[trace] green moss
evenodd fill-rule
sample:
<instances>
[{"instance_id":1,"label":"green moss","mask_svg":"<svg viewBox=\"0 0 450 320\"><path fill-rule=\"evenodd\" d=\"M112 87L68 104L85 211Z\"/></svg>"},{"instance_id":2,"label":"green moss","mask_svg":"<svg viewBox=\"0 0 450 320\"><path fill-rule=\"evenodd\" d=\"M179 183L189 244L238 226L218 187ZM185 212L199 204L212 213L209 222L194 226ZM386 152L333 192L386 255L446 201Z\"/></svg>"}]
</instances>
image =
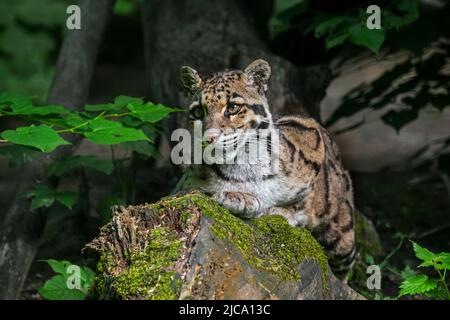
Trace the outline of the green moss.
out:
<instances>
[{"instance_id":1,"label":"green moss","mask_svg":"<svg viewBox=\"0 0 450 320\"><path fill-rule=\"evenodd\" d=\"M183 253L183 243L180 239L179 233L175 229L183 229L191 223L192 212L198 211L212 219L212 231L218 238L225 239L238 248L246 260L253 268L275 274L283 280L298 281L301 276L297 271L297 267L306 259L316 260L321 268L324 287L326 283L327 259L320 246L308 230L296 227L291 227L282 216L265 216L247 223L233 215L226 209L205 195L196 192L176 197L168 197L155 204L146 206L145 211L153 217L161 217L169 212L174 215L174 223L177 227L163 227L159 226L150 228L148 236L148 242L144 250L136 250L129 253L126 259L119 260L110 256L109 249L101 253L101 257L97 267L99 277L96 281L96 297L102 297L101 290L108 290L107 297L111 297L111 288L118 299L178 299L182 281L177 280L174 265ZM108 278L113 279L107 285Z\"/></svg>"},{"instance_id":2,"label":"green moss","mask_svg":"<svg viewBox=\"0 0 450 320\"><path fill-rule=\"evenodd\" d=\"M186 225L191 217L191 212L187 211L182 211L180 214L180 222L184 228L185 226L186 228Z\"/></svg>"},{"instance_id":3,"label":"green moss","mask_svg":"<svg viewBox=\"0 0 450 320\"><path fill-rule=\"evenodd\" d=\"M299 279L300 275L294 269L305 259L309 259L316 260L322 270L323 282L325 285L325 279L328 266L328 262L322 248L308 230L302 228L290 226L284 218L280 216L265 216L254 221L259 231L263 232L262 237L258 244L265 249L268 255L272 256L270 268L274 271L279 270L295 279Z\"/></svg>"},{"instance_id":4,"label":"green moss","mask_svg":"<svg viewBox=\"0 0 450 320\"><path fill-rule=\"evenodd\" d=\"M321 268L324 285L328 265L326 256L321 247L308 230L302 228L290 226L283 217L275 215L261 217L247 223L233 215L227 210L209 198L199 193L192 193L169 201L169 203L182 212L188 207L197 206L201 208L202 214L209 216L213 219L212 230L217 237L228 240L238 248L251 266L257 269L271 272L286 280L298 281L301 276L296 269L304 259L316 260Z\"/></svg>"},{"instance_id":5,"label":"green moss","mask_svg":"<svg viewBox=\"0 0 450 320\"><path fill-rule=\"evenodd\" d=\"M122 268L114 263L114 259L107 255L103 255L97 266L99 273L103 274L107 269L109 274L117 274L111 286L117 298L124 299L147 299L160 300L177 299L181 285L180 279L176 279L176 272L172 269L174 262L178 260L181 254L182 246L182 242L177 239L177 234L169 229L159 228L152 229L148 236L148 246L142 251L132 252L127 259L128 265ZM97 287L104 287L105 279L99 279L97 283Z\"/></svg>"}]
</instances>

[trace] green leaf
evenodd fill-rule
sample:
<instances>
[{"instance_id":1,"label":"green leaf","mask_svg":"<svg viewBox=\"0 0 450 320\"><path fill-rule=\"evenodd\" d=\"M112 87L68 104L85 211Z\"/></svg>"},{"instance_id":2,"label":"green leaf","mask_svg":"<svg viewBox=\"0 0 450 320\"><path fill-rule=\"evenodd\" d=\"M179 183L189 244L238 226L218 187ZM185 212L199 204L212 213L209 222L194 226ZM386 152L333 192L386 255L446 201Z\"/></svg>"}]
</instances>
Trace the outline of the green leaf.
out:
<instances>
[{"instance_id":1,"label":"green leaf","mask_svg":"<svg viewBox=\"0 0 450 320\"><path fill-rule=\"evenodd\" d=\"M70 113L70 111L61 106L57 105L49 105L45 106L36 106L16 107L12 106L12 112L9 113L9 115L38 115L59 114L65 114Z\"/></svg>"},{"instance_id":2,"label":"green leaf","mask_svg":"<svg viewBox=\"0 0 450 320\"><path fill-rule=\"evenodd\" d=\"M274 15L277 16L284 18L289 18L294 17L299 14L305 11L308 7L308 2L305 0L276 0L274 4Z\"/></svg>"},{"instance_id":3,"label":"green leaf","mask_svg":"<svg viewBox=\"0 0 450 320\"><path fill-rule=\"evenodd\" d=\"M338 35L336 35L332 37L327 37L326 40L325 45L326 49L330 49L337 46L342 44L348 39L350 35L347 33L345 32Z\"/></svg>"},{"instance_id":4,"label":"green leaf","mask_svg":"<svg viewBox=\"0 0 450 320\"><path fill-rule=\"evenodd\" d=\"M76 289L69 289L67 285L67 278L61 275L56 275L50 279L45 282L44 286L38 289L39 294L45 299L52 300L82 300L85 298L86 294L80 290Z\"/></svg>"},{"instance_id":5,"label":"green leaf","mask_svg":"<svg viewBox=\"0 0 450 320\"><path fill-rule=\"evenodd\" d=\"M157 155L158 153L155 147L152 143L145 141L137 141L133 142L128 142L124 145L127 147L131 150L137 152L137 153L147 157L153 157Z\"/></svg>"},{"instance_id":6,"label":"green leaf","mask_svg":"<svg viewBox=\"0 0 450 320\"><path fill-rule=\"evenodd\" d=\"M56 105L34 106L30 97L25 96L15 93L8 92L0 93L0 105L4 105L9 106L10 110L4 107L2 108L3 112L9 115L37 115L60 114L66 114L71 112L62 106Z\"/></svg>"},{"instance_id":7,"label":"green leaf","mask_svg":"<svg viewBox=\"0 0 450 320\"><path fill-rule=\"evenodd\" d=\"M364 46L368 48L375 53L378 53L379 50L384 41L385 37L385 29L376 29L370 30L365 26L360 24L356 24L349 29L349 35L350 33L349 40L355 44Z\"/></svg>"},{"instance_id":8,"label":"green leaf","mask_svg":"<svg viewBox=\"0 0 450 320\"><path fill-rule=\"evenodd\" d=\"M300 3L305 2L304 0L275 0L274 3L274 10L276 14L289 10L296 5Z\"/></svg>"},{"instance_id":9,"label":"green leaf","mask_svg":"<svg viewBox=\"0 0 450 320\"><path fill-rule=\"evenodd\" d=\"M94 131L90 132L84 132L83 135L88 139L95 143L100 144L104 144L108 145L131 141L148 141L148 138L141 129L139 129L124 127L120 122L116 122L103 119L97 119L95 120L89 121L89 127Z\"/></svg>"},{"instance_id":10,"label":"green leaf","mask_svg":"<svg viewBox=\"0 0 450 320\"><path fill-rule=\"evenodd\" d=\"M436 288L437 284L436 280L432 279L425 275L421 274L419 275L413 276L404 280L400 286L401 290L400 291L399 296L418 294L422 294L426 292L430 291Z\"/></svg>"},{"instance_id":11,"label":"green leaf","mask_svg":"<svg viewBox=\"0 0 450 320\"><path fill-rule=\"evenodd\" d=\"M447 269L445 270L450 270L450 253L444 252L438 253L435 259L436 264L436 268L440 270Z\"/></svg>"},{"instance_id":12,"label":"green leaf","mask_svg":"<svg viewBox=\"0 0 450 320\"><path fill-rule=\"evenodd\" d=\"M402 0L398 2L397 8L402 14L400 15L387 11L383 13L382 19L383 23L386 27L398 29L415 21L419 16L419 12L418 8L421 0Z\"/></svg>"},{"instance_id":13,"label":"green leaf","mask_svg":"<svg viewBox=\"0 0 450 320\"><path fill-rule=\"evenodd\" d=\"M27 194L27 197L31 197L33 198L30 206L31 209L35 209L43 207L49 207L54 203L55 199L55 191L52 189L46 186L38 186L32 191Z\"/></svg>"},{"instance_id":14,"label":"green leaf","mask_svg":"<svg viewBox=\"0 0 450 320\"><path fill-rule=\"evenodd\" d=\"M87 282L89 282L93 281L95 277L95 273L93 270L86 266L85 266L81 268L81 279Z\"/></svg>"},{"instance_id":15,"label":"green leaf","mask_svg":"<svg viewBox=\"0 0 450 320\"><path fill-rule=\"evenodd\" d=\"M368 29L365 24L368 14L357 5L351 6L347 10L333 13L315 10L313 15L311 11L307 11L309 1L303 0L275 0L273 13L269 21L269 30L272 38L280 33L288 31L295 28L304 30L303 33L307 34L314 30L314 35L318 38L325 37L325 45L327 50L343 43L347 40L355 44L366 47L376 53L379 49L384 41L386 31L392 29L398 29L411 23L419 17L418 7L420 0L403 0L395 1L393 6L383 8L381 18L383 26L382 30L377 29L373 30Z\"/></svg>"},{"instance_id":16,"label":"green leaf","mask_svg":"<svg viewBox=\"0 0 450 320\"><path fill-rule=\"evenodd\" d=\"M365 262L369 265L371 265L375 264L375 261L373 256L369 254L366 254L364 258Z\"/></svg>"},{"instance_id":17,"label":"green leaf","mask_svg":"<svg viewBox=\"0 0 450 320\"><path fill-rule=\"evenodd\" d=\"M64 121L68 127L76 127L81 125L85 123L91 119L82 117L83 113L80 114L76 113L69 113L71 114L64 115L63 120L64 118ZM81 127L82 130L85 127ZM80 129L81 128L77 129L80 130Z\"/></svg>"},{"instance_id":18,"label":"green leaf","mask_svg":"<svg viewBox=\"0 0 450 320\"><path fill-rule=\"evenodd\" d=\"M29 97L10 92L3 92L1 93L0 94L0 105L11 105L17 108L24 108L29 107L33 105L31 100Z\"/></svg>"},{"instance_id":19,"label":"green leaf","mask_svg":"<svg viewBox=\"0 0 450 320\"><path fill-rule=\"evenodd\" d=\"M68 208L71 209L75 203L77 197L75 193L69 192L59 192L48 186L37 186L35 189L27 193L26 195L28 198L32 197L32 201L30 207L31 209L35 209L43 207L50 207L55 201L55 200L62 204Z\"/></svg>"},{"instance_id":20,"label":"green leaf","mask_svg":"<svg viewBox=\"0 0 450 320\"><path fill-rule=\"evenodd\" d=\"M291 28L290 23L288 20L279 18L274 16L273 16L269 19L268 26L270 34L270 39L273 39L278 35L287 31Z\"/></svg>"},{"instance_id":21,"label":"green leaf","mask_svg":"<svg viewBox=\"0 0 450 320\"><path fill-rule=\"evenodd\" d=\"M340 26L344 24L348 24L351 20L345 16L328 14L319 14L315 19L312 24L314 30L314 34L318 39L326 34L331 33L337 29Z\"/></svg>"},{"instance_id":22,"label":"green leaf","mask_svg":"<svg viewBox=\"0 0 450 320\"><path fill-rule=\"evenodd\" d=\"M59 146L70 144L68 142L59 136L57 132L46 125L34 126L36 125L32 125L27 127L20 127L15 130L7 130L1 133L1 137L12 143L34 147L44 152L51 152Z\"/></svg>"},{"instance_id":23,"label":"green leaf","mask_svg":"<svg viewBox=\"0 0 450 320\"><path fill-rule=\"evenodd\" d=\"M42 260L40 261L45 262L49 264L49 265L55 273L58 273L64 276L67 274L67 269L72 263L68 261L64 260L59 261L54 259L49 259L45 260Z\"/></svg>"},{"instance_id":24,"label":"green leaf","mask_svg":"<svg viewBox=\"0 0 450 320\"><path fill-rule=\"evenodd\" d=\"M291 19L299 15L303 12L307 10L308 6L308 2L305 0L275 0L273 13L269 20L268 26L271 38L273 38L280 33L287 31L291 28Z\"/></svg>"},{"instance_id":25,"label":"green leaf","mask_svg":"<svg viewBox=\"0 0 450 320\"><path fill-rule=\"evenodd\" d=\"M94 131L101 131L107 129L115 129L123 127L121 123L119 122L109 120L105 119L99 118L97 119L89 120L88 123L88 127Z\"/></svg>"},{"instance_id":26,"label":"green leaf","mask_svg":"<svg viewBox=\"0 0 450 320\"><path fill-rule=\"evenodd\" d=\"M81 275L82 285L83 291L87 294L94 283L95 277L95 272L91 269L88 267L82 267L81 270Z\"/></svg>"},{"instance_id":27,"label":"green leaf","mask_svg":"<svg viewBox=\"0 0 450 320\"><path fill-rule=\"evenodd\" d=\"M116 97L114 103L115 106L123 108L123 107L127 107L127 105L132 103L135 104L140 105L144 104L144 100L141 98L126 96L125 95L121 95L121 96Z\"/></svg>"},{"instance_id":28,"label":"green leaf","mask_svg":"<svg viewBox=\"0 0 450 320\"><path fill-rule=\"evenodd\" d=\"M434 253L427 249L422 247L418 244L412 241L413 247L416 257L425 262L431 262L436 256Z\"/></svg>"},{"instance_id":29,"label":"green leaf","mask_svg":"<svg viewBox=\"0 0 450 320\"><path fill-rule=\"evenodd\" d=\"M67 207L68 209L72 209L73 205L75 204L77 199L77 195L75 193L71 192L58 192L56 193L55 194L55 199L60 203Z\"/></svg>"},{"instance_id":30,"label":"green leaf","mask_svg":"<svg viewBox=\"0 0 450 320\"><path fill-rule=\"evenodd\" d=\"M416 275L417 274L415 270L408 265L401 271L401 273L400 274L402 278L402 279L406 280L404 279L410 278Z\"/></svg>"},{"instance_id":31,"label":"green leaf","mask_svg":"<svg viewBox=\"0 0 450 320\"><path fill-rule=\"evenodd\" d=\"M124 116L119 119L119 120L122 124L128 127L139 127L143 124L141 120L137 118L129 116Z\"/></svg>"},{"instance_id":32,"label":"green leaf","mask_svg":"<svg viewBox=\"0 0 450 320\"><path fill-rule=\"evenodd\" d=\"M88 132L84 133L85 137L95 143L108 145L117 144L125 142L132 141L148 140L145 134L140 129L128 128L124 127L119 129L105 129L92 132Z\"/></svg>"},{"instance_id":33,"label":"green leaf","mask_svg":"<svg viewBox=\"0 0 450 320\"><path fill-rule=\"evenodd\" d=\"M150 103L144 104L128 103L127 108L131 111L131 115L141 120L146 122L153 123L157 122L165 118L169 114L172 112L178 111L160 104L155 105Z\"/></svg>"},{"instance_id":34,"label":"green leaf","mask_svg":"<svg viewBox=\"0 0 450 320\"><path fill-rule=\"evenodd\" d=\"M95 273L89 268L75 265L69 261L64 260L60 261L52 259L42 261L49 264L53 271L59 274L46 281L45 284L37 290L43 298L53 300L78 299L84 299L87 293L94 283ZM78 275L68 268L70 267L77 267L79 271L80 288L69 289L68 283L74 280L74 276Z\"/></svg>"},{"instance_id":35,"label":"green leaf","mask_svg":"<svg viewBox=\"0 0 450 320\"><path fill-rule=\"evenodd\" d=\"M79 168L87 168L95 170L102 172L106 174L110 174L113 170L113 165L111 161L99 159L94 156L74 156L67 158L59 159L55 161L49 166L48 171L48 176L56 176L60 177L73 171Z\"/></svg>"}]
</instances>

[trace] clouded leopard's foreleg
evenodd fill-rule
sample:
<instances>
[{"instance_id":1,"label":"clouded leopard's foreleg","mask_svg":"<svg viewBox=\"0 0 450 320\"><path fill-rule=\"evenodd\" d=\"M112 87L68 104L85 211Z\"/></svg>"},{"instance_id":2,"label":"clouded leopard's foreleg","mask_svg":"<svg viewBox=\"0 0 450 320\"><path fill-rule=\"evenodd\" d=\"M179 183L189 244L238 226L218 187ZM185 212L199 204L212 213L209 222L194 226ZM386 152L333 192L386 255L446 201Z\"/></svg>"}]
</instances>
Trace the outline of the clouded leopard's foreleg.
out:
<instances>
[{"instance_id":1,"label":"clouded leopard's foreleg","mask_svg":"<svg viewBox=\"0 0 450 320\"><path fill-rule=\"evenodd\" d=\"M243 218L251 218L256 216L260 210L261 205L259 199L250 193L230 191L224 191L214 195L213 198L236 215Z\"/></svg>"}]
</instances>

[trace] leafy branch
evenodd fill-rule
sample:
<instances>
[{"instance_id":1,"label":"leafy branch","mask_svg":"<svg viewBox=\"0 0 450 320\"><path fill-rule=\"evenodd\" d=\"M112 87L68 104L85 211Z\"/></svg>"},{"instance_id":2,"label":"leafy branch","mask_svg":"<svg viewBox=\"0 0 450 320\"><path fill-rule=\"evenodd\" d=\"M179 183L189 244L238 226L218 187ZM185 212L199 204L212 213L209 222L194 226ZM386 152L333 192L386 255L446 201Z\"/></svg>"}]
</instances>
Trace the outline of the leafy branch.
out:
<instances>
[{"instance_id":1,"label":"leafy branch","mask_svg":"<svg viewBox=\"0 0 450 320\"><path fill-rule=\"evenodd\" d=\"M430 277L424 273L417 274L414 272L408 272L404 277L405 279L400 286L400 291L399 296L419 294L434 298L450 300L450 294L446 278L447 271L450 270L450 253L444 252L436 254L427 249L422 247L416 243L412 242L415 254L422 262L418 267L420 268L427 267L432 268L438 277Z\"/></svg>"},{"instance_id":2,"label":"leafy branch","mask_svg":"<svg viewBox=\"0 0 450 320\"><path fill-rule=\"evenodd\" d=\"M305 0L276 0L273 14L269 22L269 30L273 39L280 34L294 29L303 30L303 35L312 34L317 38L323 38L325 42L325 48L328 50L344 43L349 42L359 46L365 47L376 53L378 52L386 37L386 31L391 30L396 30L415 21L419 16L418 8L420 0L397 0L393 1L388 5L381 7L381 14L382 28L371 30L366 27L366 21L369 16L366 12L366 7L354 6L343 12L331 12L323 10L319 10L313 1Z\"/></svg>"},{"instance_id":3,"label":"leafy branch","mask_svg":"<svg viewBox=\"0 0 450 320\"><path fill-rule=\"evenodd\" d=\"M95 144L108 145L112 148L116 145L122 144L128 149L147 157L153 156L155 152L153 145L155 135L158 131L157 123L172 113L180 110L149 102L145 102L140 98L121 96L117 97L113 103L86 105L83 112L72 111L62 106L54 105L35 106L32 102L31 98L13 93L0 93L0 116L7 117L16 117L26 122L30 122L30 125L0 132L0 156L9 156L12 164L19 165L31 160L40 152L51 152L61 146L70 144L63 136L69 134L76 134L81 135ZM61 177L81 169L89 169L98 171L109 175L116 165L116 159L108 160L99 159L94 156L79 156L57 159L48 167L47 177ZM51 206L55 203L59 203L70 209L75 205L78 197L76 193L72 192L56 190L51 185L39 185L23 196L31 199L31 209Z\"/></svg>"},{"instance_id":4,"label":"leafy branch","mask_svg":"<svg viewBox=\"0 0 450 320\"><path fill-rule=\"evenodd\" d=\"M134 141L151 141L151 139L141 128L144 124L152 125L166 117L170 113L178 110L161 105L143 101L143 99L124 96L117 97L113 103L92 105L87 105L84 112L78 112L72 111L62 106L53 105L41 106L35 106L29 97L3 92L0 96L0 116L17 116L33 124L21 127L12 130L6 130L0 133L1 143L10 143L32 147L44 152L50 152L60 146L70 144L60 135L64 133L79 134L95 143L109 145ZM139 121L137 125L129 126L127 116Z\"/></svg>"}]
</instances>

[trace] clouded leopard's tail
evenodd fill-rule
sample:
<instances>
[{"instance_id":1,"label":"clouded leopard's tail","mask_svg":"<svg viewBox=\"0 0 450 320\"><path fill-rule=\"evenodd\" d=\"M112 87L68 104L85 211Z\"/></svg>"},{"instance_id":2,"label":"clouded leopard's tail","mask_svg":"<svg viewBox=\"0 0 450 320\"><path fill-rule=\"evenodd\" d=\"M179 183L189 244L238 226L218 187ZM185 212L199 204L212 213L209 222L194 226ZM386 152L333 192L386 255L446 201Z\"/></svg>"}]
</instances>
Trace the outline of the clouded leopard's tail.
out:
<instances>
[{"instance_id":1,"label":"clouded leopard's tail","mask_svg":"<svg viewBox=\"0 0 450 320\"><path fill-rule=\"evenodd\" d=\"M319 240L323 246L328 257L330 267L336 276L341 279L346 279L347 276L354 264L357 252L355 239L354 224L354 207L351 201L345 200L340 205L338 213L323 230Z\"/></svg>"},{"instance_id":2,"label":"clouded leopard's tail","mask_svg":"<svg viewBox=\"0 0 450 320\"><path fill-rule=\"evenodd\" d=\"M334 275L338 278L342 280L346 281L349 274L355 262L356 254L357 252L356 247L352 247L354 248L346 255L340 258L341 259L332 258L329 260L329 264Z\"/></svg>"}]
</instances>

